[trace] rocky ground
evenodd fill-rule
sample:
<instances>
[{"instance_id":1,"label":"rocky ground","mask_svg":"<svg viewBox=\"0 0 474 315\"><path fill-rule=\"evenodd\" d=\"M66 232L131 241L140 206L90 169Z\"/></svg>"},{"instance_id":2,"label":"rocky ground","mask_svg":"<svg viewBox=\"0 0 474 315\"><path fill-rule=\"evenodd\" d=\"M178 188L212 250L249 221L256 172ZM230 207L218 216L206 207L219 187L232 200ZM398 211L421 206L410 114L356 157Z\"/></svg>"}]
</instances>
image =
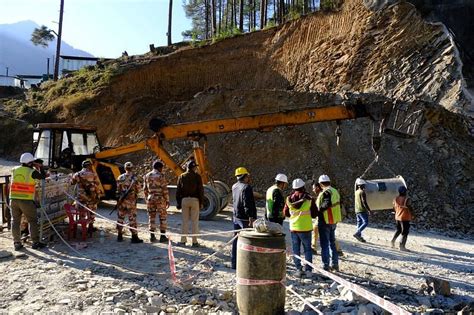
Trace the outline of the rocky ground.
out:
<instances>
[{"instance_id":1,"label":"rocky ground","mask_svg":"<svg viewBox=\"0 0 474 315\"><path fill-rule=\"evenodd\" d=\"M164 313L196 314L213 313L227 314L236 313L235 286L235 274L230 267L230 247L218 248L232 237L225 235L206 237L201 240L204 248L173 247L177 268L182 278L199 273L190 286L181 287L171 282L167 248L166 244L149 243L147 234L139 233L146 242L142 244L129 244L129 237L122 244L115 241L115 228L113 222L99 219L97 224L106 234L102 239L99 232L85 243L71 241L74 251L58 240L49 244L48 250L36 251L27 246L22 252L13 252L10 232L5 230L0 235L1 252L0 271L4 276L0 280L0 311L8 313L31 312L106 313ZM341 276L413 312L437 313L435 310L456 311L474 302L474 249L472 238L452 238L424 231L415 231L408 242L411 253L403 253L389 247L389 241L392 235L392 227L377 226L368 228L365 234L368 244L358 243L352 236L355 226L350 223L339 224L337 234L345 253L341 263ZM287 284L326 314L381 314L381 309L357 296L353 295L332 280L315 274L310 278L301 279L295 278L292 260L288 258L288 271ZM227 209L213 221L201 221L202 233L231 230L231 212ZM448 298L431 291L425 284L425 277L434 277L450 282L451 294ZM287 292L286 310L294 314L309 310L298 298ZM174 208L170 208L169 223L171 233L179 231L180 215ZM184 270L217 250L221 251L207 263L190 272ZM145 228L146 216L144 205L140 203L139 223L141 228ZM115 214L109 216L112 205L102 204L100 214L115 220ZM314 257L314 263L319 263L320 255Z\"/></svg>"}]
</instances>

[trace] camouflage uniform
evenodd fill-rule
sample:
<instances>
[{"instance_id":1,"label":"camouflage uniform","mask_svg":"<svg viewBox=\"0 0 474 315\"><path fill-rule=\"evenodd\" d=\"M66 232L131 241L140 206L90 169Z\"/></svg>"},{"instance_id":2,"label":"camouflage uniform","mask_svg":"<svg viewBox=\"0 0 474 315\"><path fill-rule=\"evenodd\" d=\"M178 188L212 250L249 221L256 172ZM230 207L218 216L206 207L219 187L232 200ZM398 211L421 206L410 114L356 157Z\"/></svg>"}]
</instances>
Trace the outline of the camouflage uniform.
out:
<instances>
[{"instance_id":1,"label":"camouflage uniform","mask_svg":"<svg viewBox=\"0 0 474 315\"><path fill-rule=\"evenodd\" d=\"M87 207L96 212L97 212L97 205L99 201L99 186L100 184L98 176L92 171L87 169L88 168L83 168L82 170L74 174L71 183L77 185L76 196L80 203L84 204ZM95 218L95 214L89 211L89 216L93 221Z\"/></svg>"},{"instance_id":2,"label":"camouflage uniform","mask_svg":"<svg viewBox=\"0 0 474 315\"><path fill-rule=\"evenodd\" d=\"M159 214L160 224L160 231L166 231L167 225L166 221L167 217L167 209L169 205L169 194L167 186L167 182L163 174L161 174L158 170L154 169L154 170L146 174L144 178L144 191L146 199L149 217L150 231L156 231L156 217L157 213Z\"/></svg>"},{"instance_id":3,"label":"camouflage uniform","mask_svg":"<svg viewBox=\"0 0 474 315\"><path fill-rule=\"evenodd\" d=\"M136 205L137 199L141 184L138 177L131 172L127 172L119 176L117 180L117 194L119 198L125 194L129 189L129 192L126 197L121 200L118 206L118 218L117 222L120 224L124 224L124 219L128 214L129 227L137 229L137 209ZM117 225L118 234L122 234L123 226ZM137 234L137 230L130 229L131 234Z\"/></svg>"}]
</instances>

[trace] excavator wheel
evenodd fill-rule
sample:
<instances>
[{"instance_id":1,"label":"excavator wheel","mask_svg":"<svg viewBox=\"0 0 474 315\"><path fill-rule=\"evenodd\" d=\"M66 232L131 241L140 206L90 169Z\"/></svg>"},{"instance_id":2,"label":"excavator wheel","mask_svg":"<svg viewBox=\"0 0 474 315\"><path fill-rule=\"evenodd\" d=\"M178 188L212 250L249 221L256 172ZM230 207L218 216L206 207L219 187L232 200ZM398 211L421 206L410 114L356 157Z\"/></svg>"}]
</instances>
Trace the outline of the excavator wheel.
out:
<instances>
[{"instance_id":1,"label":"excavator wheel","mask_svg":"<svg viewBox=\"0 0 474 315\"><path fill-rule=\"evenodd\" d=\"M223 182L219 181L214 181L214 188L216 189L220 202L220 210L218 211L221 211L226 208L231 199L231 191L228 185Z\"/></svg>"},{"instance_id":2,"label":"excavator wheel","mask_svg":"<svg viewBox=\"0 0 474 315\"><path fill-rule=\"evenodd\" d=\"M200 209L200 217L199 215L200 220L210 220L214 218L220 210L220 204L218 194L216 190L211 186L205 185L204 188L204 197L203 208Z\"/></svg>"}]
</instances>

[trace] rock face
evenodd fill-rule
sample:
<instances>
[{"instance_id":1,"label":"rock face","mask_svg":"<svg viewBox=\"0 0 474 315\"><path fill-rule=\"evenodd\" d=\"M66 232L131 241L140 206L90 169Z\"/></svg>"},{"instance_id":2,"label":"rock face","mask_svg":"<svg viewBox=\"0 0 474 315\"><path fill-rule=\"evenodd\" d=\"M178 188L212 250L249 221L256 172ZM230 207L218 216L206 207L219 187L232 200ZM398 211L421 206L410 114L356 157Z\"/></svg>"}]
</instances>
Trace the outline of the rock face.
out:
<instances>
[{"instance_id":1,"label":"rock face","mask_svg":"<svg viewBox=\"0 0 474 315\"><path fill-rule=\"evenodd\" d=\"M384 178L394 176L385 166L405 178L415 205L418 226L468 232L473 232L469 222L473 222L472 177L474 170L471 114L473 109L472 99L466 91L457 50L445 26L426 22L411 3L397 3L375 12L367 9L360 0L346 0L340 12L316 13L271 29L240 36L197 49L183 49L165 56L132 59L117 65L123 72L94 99L89 99L75 108L59 108L58 116L74 122L99 126L99 135L104 145L111 146L133 142L148 136L147 123L151 117L161 117L171 123L262 113L262 99L255 99L251 105L240 105L238 94L231 102L211 102L192 107L186 102L199 92L219 93L217 87L239 90L286 90L337 93L343 91L371 92L384 95L392 99L425 100L441 105L426 111L427 122L419 138L408 140L384 137L380 154L385 164L376 166L367 174L368 178ZM270 133L251 132L210 136L208 151L214 177L231 184L234 180L232 171L239 166L247 166L252 173L256 190L263 191L271 185L275 174L282 171L292 178L300 177L307 180L327 173L342 193L344 204L351 210L354 180L362 174L373 158L370 141L372 127L366 120L343 122L341 145L335 146L334 123L323 123L287 129L281 128ZM180 157L188 156L182 148L190 148L189 143L169 146ZM375 220L391 222L393 218L389 213L380 213ZM267 109L274 112L282 109L275 106ZM308 104L287 104L302 107Z\"/></svg>"}]
</instances>

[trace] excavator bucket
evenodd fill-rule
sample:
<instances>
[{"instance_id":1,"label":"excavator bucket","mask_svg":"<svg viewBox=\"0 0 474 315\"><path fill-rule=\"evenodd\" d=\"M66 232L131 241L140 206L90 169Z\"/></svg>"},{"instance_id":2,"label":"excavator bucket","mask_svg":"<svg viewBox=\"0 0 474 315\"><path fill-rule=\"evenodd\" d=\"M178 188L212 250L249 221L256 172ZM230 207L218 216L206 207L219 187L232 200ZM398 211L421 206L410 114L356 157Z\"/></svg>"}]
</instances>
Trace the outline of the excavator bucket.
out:
<instances>
[{"instance_id":1,"label":"excavator bucket","mask_svg":"<svg viewBox=\"0 0 474 315\"><path fill-rule=\"evenodd\" d=\"M425 120L424 116L424 112L423 108L420 103L396 103L394 105L388 122L385 123L384 133L394 136L404 138L411 138L415 137L419 135Z\"/></svg>"}]
</instances>

